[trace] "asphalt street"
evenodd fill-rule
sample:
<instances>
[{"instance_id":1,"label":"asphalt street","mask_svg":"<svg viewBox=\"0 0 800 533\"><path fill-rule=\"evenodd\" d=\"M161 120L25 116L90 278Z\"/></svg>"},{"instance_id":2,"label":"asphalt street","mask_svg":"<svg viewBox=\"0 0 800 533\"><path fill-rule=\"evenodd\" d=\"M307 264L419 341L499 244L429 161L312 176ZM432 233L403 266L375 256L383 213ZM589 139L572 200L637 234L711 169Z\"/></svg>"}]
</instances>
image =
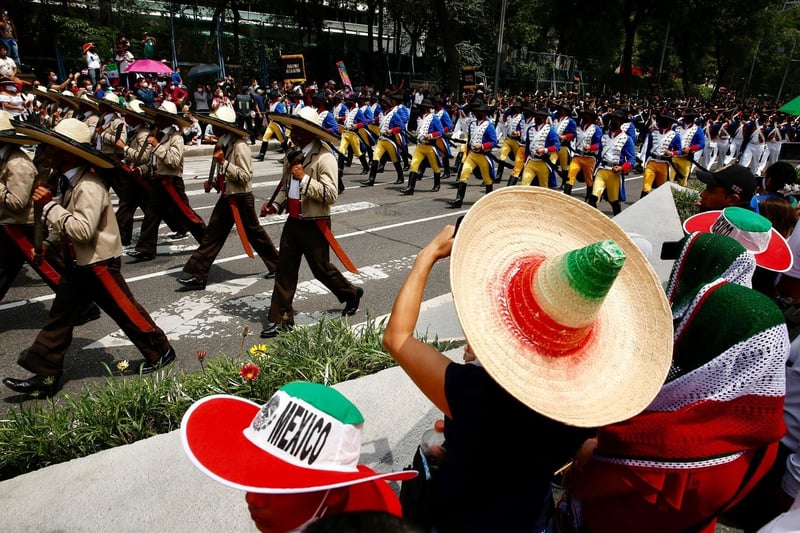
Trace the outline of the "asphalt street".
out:
<instances>
[{"instance_id":1,"label":"asphalt street","mask_svg":"<svg viewBox=\"0 0 800 533\"><path fill-rule=\"evenodd\" d=\"M177 241L168 240L169 228L162 226L156 260L141 263L123 255L123 273L137 299L166 333L178 353L176 367L191 371L200 370L195 355L198 350L206 350L209 358L221 354L240 354L244 327L251 333L244 340L245 349L259 340L258 335L266 321L273 281L262 278L267 269L257 256L253 259L246 256L234 229L211 270L206 290L185 292L176 280L197 243L190 237ZM398 289L409 271L416 254L444 225L452 223L484 194L480 182L472 177L462 209L448 209L446 202L456 194L446 181L439 192L429 192L433 182L429 169L412 196L401 196L391 164L378 178L375 187L359 187L361 165L355 160L353 166L344 170L346 189L333 209L332 224L334 233L359 270L359 274L344 273L365 291L358 313L350 319L353 323L388 313ZM30 374L16 364L17 355L30 344L44 322L54 295L32 270L25 267L0 305L0 377L26 377ZM120 360L139 361L142 357L111 319L106 316L75 329L73 342L67 354L62 389L75 392L88 383L109 376L105 364L113 369ZM316 282L304 263L295 300L297 325L313 324L323 317L338 318L343 307L320 283ZM190 202L199 215L208 221L218 195L203 192L203 182L208 173L210 156L187 156L183 175ZM271 150L263 162L253 161L256 209L271 195L280 178L279 154ZM444 263L434 270L424 298L434 298L449 292L448 269ZM285 216L273 215L260 220L277 247ZM641 174L630 174L626 181L629 203L623 203L623 209L640 197ZM6 408L31 399L0 386L0 399ZM582 199L585 193L581 183L572 190L574 196ZM134 244L143 214L139 212L134 227ZM600 209L610 216L610 206L602 201ZM344 271L333 255L331 260ZM536 221L518 221L526 225Z\"/></svg>"}]
</instances>

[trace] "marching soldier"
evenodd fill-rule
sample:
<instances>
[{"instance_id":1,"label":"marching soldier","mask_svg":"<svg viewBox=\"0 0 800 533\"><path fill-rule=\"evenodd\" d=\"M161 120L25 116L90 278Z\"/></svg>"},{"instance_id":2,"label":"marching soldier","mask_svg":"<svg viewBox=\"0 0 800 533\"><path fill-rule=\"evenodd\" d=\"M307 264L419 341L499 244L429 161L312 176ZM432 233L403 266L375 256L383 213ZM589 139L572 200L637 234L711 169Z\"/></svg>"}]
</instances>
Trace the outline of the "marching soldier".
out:
<instances>
[{"instance_id":1,"label":"marching soldier","mask_svg":"<svg viewBox=\"0 0 800 533\"><path fill-rule=\"evenodd\" d=\"M575 151L568 172L568 180L563 189L564 193L569 195L579 174L587 186L585 196L587 201L591 195L594 171L602 144L603 130L597 123L597 113L590 109L584 109L579 112L580 125L576 128L576 136Z\"/></svg>"},{"instance_id":2,"label":"marching soldier","mask_svg":"<svg viewBox=\"0 0 800 533\"><path fill-rule=\"evenodd\" d=\"M151 131L147 141L153 148L152 156L153 164L153 187L149 196L141 233L135 249L126 254L140 261L149 261L155 258L159 226L165 212L172 210L174 217L187 227L199 244L205 239L206 227L202 219L192 210L185 192L185 186L183 180L184 147L182 129L189 125L188 121L177 113L176 104L165 100L158 109L144 108L147 114L155 124L156 130Z\"/></svg>"},{"instance_id":3,"label":"marching soldier","mask_svg":"<svg viewBox=\"0 0 800 533\"><path fill-rule=\"evenodd\" d=\"M403 113L398 104L400 98L395 95L390 98L384 95L380 101L386 104L388 110L384 114L381 120L380 129L381 136L374 151L369 173L368 179L360 182L363 187L374 186L379 164L382 157L386 154L392 162L397 174L397 178L394 184L402 184L404 180L403 169L400 161L402 149L405 143L403 133L405 129L405 122L403 118Z\"/></svg>"},{"instance_id":4,"label":"marching soldier","mask_svg":"<svg viewBox=\"0 0 800 533\"><path fill-rule=\"evenodd\" d=\"M520 142L523 130L524 116L522 110L523 103L521 99L517 98L510 106L508 116L505 123L506 133L504 141L498 159L498 165L499 167L495 183L501 183L503 174L506 167L513 168L513 163L520 146ZM506 162L509 157L511 157L512 165Z\"/></svg>"},{"instance_id":5,"label":"marching soldier","mask_svg":"<svg viewBox=\"0 0 800 533\"><path fill-rule=\"evenodd\" d=\"M661 186L669 180L671 166L674 157L680 155L682 144L680 135L671 128L676 121L675 117L667 113L661 113L657 120L657 128L649 133L645 143L645 165L641 197L648 195L652 189Z\"/></svg>"},{"instance_id":6,"label":"marching soldier","mask_svg":"<svg viewBox=\"0 0 800 533\"><path fill-rule=\"evenodd\" d=\"M449 140L454 130L454 125L451 117L447 110L441 97L435 97L433 101L435 108L435 112L441 122L444 132L444 137L448 141L444 143L446 151L446 153L443 159L444 165L444 171L443 175L445 179L450 179L450 157L452 157L452 153Z\"/></svg>"},{"instance_id":7,"label":"marching soldier","mask_svg":"<svg viewBox=\"0 0 800 533\"><path fill-rule=\"evenodd\" d=\"M362 175L369 173L369 165L366 155L362 153L361 147L362 141L359 132L368 126L368 122L361 109L357 104L357 99L355 94L349 94L344 105L345 117L342 126L342 131L338 159L338 165L339 179L341 182L343 175L346 155L350 149L354 156L358 158L362 165Z\"/></svg>"},{"instance_id":8,"label":"marching soldier","mask_svg":"<svg viewBox=\"0 0 800 533\"><path fill-rule=\"evenodd\" d=\"M705 136L702 128L695 122L699 114L693 109L686 109L683 114L683 121L682 125L678 127L677 131L681 138L682 144L680 156L673 158L672 162L675 170L678 183L683 186L687 186L686 185L694 164L695 153L702 152L705 147Z\"/></svg>"},{"instance_id":9,"label":"marching soldier","mask_svg":"<svg viewBox=\"0 0 800 533\"><path fill-rule=\"evenodd\" d=\"M321 128L318 114L312 108L304 108L293 122L294 117L274 117L291 125L291 138L294 149L287 155L275 203L264 203L261 212L262 216L288 210L288 216L281 235L277 270L266 327L261 333L261 338L273 338L282 330L291 329L294 324L294 310L292 304L297 285L301 259L305 257L314 276L345 304L342 315L351 316L357 312L364 290L351 284L330 261L330 248L350 271L355 272L355 267L338 244L330 229L330 206L337 201L336 180L337 165L336 159L320 139L335 141L336 137Z\"/></svg>"},{"instance_id":10,"label":"marching soldier","mask_svg":"<svg viewBox=\"0 0 800 533\"><path fill-rule=\"evenodd\" d=\"M561 184L563 190L568 183L568 173L572 151L571 143L576 135L577 125L575 121L572 117L572 107L567 102L562 102L557 107L557 114L554 125L560 144L560 148L558 151L558 174L562 181Z\"/></svg>"},{"instance_id":11,"label":"marching soldier","mask_svg":"<svg viewBox=\"0 0 800 533\"><path fill-rule=\"evenodd\" d=\"M608 128L602 139L602 146L599 161L599 166L594 179L591 196L588 201L589 205L596 207L604 191L615 215L621 212L621 201L625 199L624 183L623 179L625 174L632 168L635 163L634 141L631 137L622 131L621 127L626 116L621 110L615 110L608 117Z\"/></svg>"},{"instance_id":12,"label":"marching soldier","mask_svg":"<svg viewBox=\"0 0 800 533\"><path fill-rule=\"evenodd\" d=\"M207 235L190 257L183 269L189 275L176 280L188 289L205 289L210 268L223 246L234 224L246 252L253 258L253 248L268 269L267 278L274 278L277 267L278 252L258 220L255 212L252 188L252 169L250 153L246 140L248 132L235 126L237 113L227 107L219 107L211 116L197 118L212 125L219 140L215 147L209 180L204 184L205 192L209 193L213 186L220 195L212 213L207 228Z\"/></svg>"},{"instance_id":13,"label":"marching soldier","mask_svg":"<svg viewBox=\"0 0 800 533\"><path fill-rule=\"evenodd\" d=\"M3 384L17 393L50 396L56 393L63 370L64 356L71 342L73 329L76 324L76 309L83 309L93 300L117 323L144 356L139 373L150 373L172 363L176 355L164 333L135 299L120 271L122 248L107 186L99 173L114 168L116 163L91 147L92 130L76 119L63 119L54 131L21 124L16 127L21 132L47 145L46 151L54 169L60 173L61 186L64 191L60 202L53 201L51 190L39 185L33 193L33 202L42 209L43 217L53 230L46 242L48 246L63 248L67 266L56 290L56 295L46 323L30 347L20 354L18 364L35 375L25 379L5 378Z\"/></svg>"},{"instance_id":14,"label":"marching soldier","mask_svg":"<svg viewBox=\"0 0 800 533\"><path fill-rule=\"evenodd\" d=\"M413 195L421 163L426 159L434 173L434 184L431 191L436 192L440 190L441 174L441 157L446 154L443 142L444 130L438 116L433 111L433 104L430 99L424 98L419 106L423 113L417 120L416 134L417 138L417 146L411 162L408 186L400 191L405 195Z\"/></svg>"},{"instance_id":15,"label":"marching soldier","mask_svg":"<svg viewBox=\"0 0 800 533\"><path fill-rule=\"evenodd\" d=\"M490 151L497 146L497 138L494 126L486 117L490 110L483 100L475 99L469 105L469 109L476 119L468 125L466 151L463 159L461 172L458 179L458 187L456 198L447 202L450 208L460 208L463 203L469 178L477 169L485 186L485 193L489 194L493 188L495 172L494 160Z\"/></svg>"},{"instance_id":16,"label":"marching soldier","mask_svg":"<svg viewBox=\"0 0 800 533\"><path fill-rule=\"evenodd\" d=\"M263 135L261 144L259 154L252 157L259 161L263 161L267 152L270 139L274 136L280 144L280 151L285 152L287 148L287 133L284 126L273 121L270 121ZM268 111L272 113L287 113L287 109L281 98L280 92L276 89L269 91L269 104Z\"/></svg>"},{"instance_id":17,"label":"marching soldier","mask_svg":"<svg viewBox=\"0 0 800 533\"><path fill-rule=\"evenodd\" d=\"M552 158L560 149L559 137L555 129L549 122L549 111L545 108L540 108L533 112L534 125L527 128L517 153L515 166L508 185L516 184L521 175L521 185L526 186L533 184L540 186L548 186L553 172Z\"/></svg>"}]
</instances>

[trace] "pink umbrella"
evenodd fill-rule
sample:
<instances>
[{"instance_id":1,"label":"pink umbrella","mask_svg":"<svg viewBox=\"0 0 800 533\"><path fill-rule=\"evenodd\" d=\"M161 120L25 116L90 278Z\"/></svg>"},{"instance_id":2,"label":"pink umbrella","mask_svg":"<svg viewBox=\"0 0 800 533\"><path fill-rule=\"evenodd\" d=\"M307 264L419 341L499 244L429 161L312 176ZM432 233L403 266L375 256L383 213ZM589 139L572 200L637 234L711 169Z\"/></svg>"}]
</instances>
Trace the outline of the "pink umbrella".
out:
<instances>
[{"instance_id":1,"label":"pink umbrella","mask_svg":"<svg viewBox=\"0 0 800 533\"><path fill-rule=\"evenodd\" d=\"M172 69L162 62L149 59L140 59L132 62L127 68L125 72L138 73L167 74L173 73Z\"/></svg>"}]
</instances>

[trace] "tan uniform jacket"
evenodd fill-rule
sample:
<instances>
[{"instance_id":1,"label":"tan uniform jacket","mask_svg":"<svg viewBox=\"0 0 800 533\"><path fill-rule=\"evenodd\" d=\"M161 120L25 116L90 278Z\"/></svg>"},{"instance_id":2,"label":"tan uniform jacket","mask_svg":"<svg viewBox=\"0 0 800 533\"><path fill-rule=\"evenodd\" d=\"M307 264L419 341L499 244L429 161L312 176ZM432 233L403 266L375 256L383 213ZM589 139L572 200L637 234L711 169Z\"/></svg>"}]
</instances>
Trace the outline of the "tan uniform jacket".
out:
<instances>
[{"instance_id":1,"label":"tan uniform jacket","mask_svg":"<svg viewBox=\"0 0 800 533\"><path fill-rule=\"evenodd\" d=\"M144 125L140 125L131 132L131 136L128 139L128 144L124 150L124 157L131 168L138 168L143 176L149 176L152 154L154 147L147 143L147 139L150 134L150 130Z\"/></svg>"},{"instance_id":2,"label":"tan uniform jacket","mask_svg":"<svg viewBox=\"0 0 800 533\"><path fill-rule=\"evenodd\" d=\"M153 155L155 158L155 164L154 173L159 175L178 176L182 176L183 172L184 156L184 144L181 131L177 130L173 127L165 139L160 142L153 150Z\"/></svg>"},{"instance_id":3,"label":"tan uniform jacket","mask_svg":"<svg viewBox=\"0 0 800 533\"><path fill-rule=\"evenodd\" d=\"M123 251L117 223L107 187L102 178L86 166L78 170L74 183L65 192L60 204L52 201L44 207L43 212L45 219L53 231L47 240L50 245L60 245L66 235L70 239L77 265L84 266L121 256Z\"/></svg>"},{"instance_id":4,"label":"tan uniform jacket","mask_svg":"<svg viewBox=\"0 0 800 533\"><path fill-rule=\"evenodd\" d=\"M306 175L300 184L301 218L305 219L326 218L330 216L330 206L337 202L338 192L338 168L336 159L329 149L318 140L315 140L311 149L304 159L304 170ZM288 182L279 193L276 202L284 208L288 199ZM284 177L289 174L288 161L283 166Z\"/></svg>"},{"instance_id":5,"label":"tan uniform jacket","mask_svg":"<svg viewBox=\"0 0 800 533\"><path fill-rule=\"evenodd\" d=\"M18 147L9 145L8 154L5 161L0 168L0 224L33 224L32 192L37 170L30 157L23 152Z\"/></svg>"},{"instance_id":6,"label":"tan uniform jacket","mask_svg":"<svg viewBox=\"0 0 800 533\"><path fill-rule=\"evenodd\" d=\"M242 194L252 192L252 173L251 152L245 139L240 137L233 136L225 150L225 161L221 167L225 177L225 191L227 195Z\"/></svg>"},{"instance_id":7,"label":"tan uniform jacket","mask_svg":"<svg viewBox=\"0 0 800 533\"><path fill-rule=\"evenodd\" d=\"M100 151L104 154L109 155L121 155L121 151L115 144L117 139L121 139L123 143L127 143L127 128L123 119L116 115L103 129L102 133L100 133L102 143Z\"/></svg>"}]
</instances>

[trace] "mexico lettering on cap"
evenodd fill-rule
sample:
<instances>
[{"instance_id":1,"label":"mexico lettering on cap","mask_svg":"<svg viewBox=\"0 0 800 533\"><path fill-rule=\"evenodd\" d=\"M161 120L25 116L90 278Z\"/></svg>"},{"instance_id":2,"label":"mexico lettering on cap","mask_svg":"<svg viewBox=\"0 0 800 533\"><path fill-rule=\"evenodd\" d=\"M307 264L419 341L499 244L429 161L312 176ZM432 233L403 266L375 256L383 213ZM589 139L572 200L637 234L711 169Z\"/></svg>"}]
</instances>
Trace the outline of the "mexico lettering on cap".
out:
<instances>
[{"instance_id":1,"label":"mexico lettering on cap","mask_svg":"<svg viewBox=\"0 0 800 533\"><path fill-rule=\"evenodd\" d=\"M256 446L295 466L324 470L344 472L356 472L360 450L362 420L355 424L341 420L325 411L306 395L293 394L291 389L284 387L273 395L271 399L260 409L250 425L243 432L245 437Z\"/></svg>"},{"instance_id":2,"label":"mexico lettering on cap","mask_svg":"<svg viewBox=\"0 0 800 533\"><path fill-rule=\"evenodd\" d=\"M770 242L772 225L769 220L753 212L740 208L725 208L711 227L711 233L726 235L735 239L748 250L754 253L761 253L767 249Z\"/></svg>"}]
</instances>

